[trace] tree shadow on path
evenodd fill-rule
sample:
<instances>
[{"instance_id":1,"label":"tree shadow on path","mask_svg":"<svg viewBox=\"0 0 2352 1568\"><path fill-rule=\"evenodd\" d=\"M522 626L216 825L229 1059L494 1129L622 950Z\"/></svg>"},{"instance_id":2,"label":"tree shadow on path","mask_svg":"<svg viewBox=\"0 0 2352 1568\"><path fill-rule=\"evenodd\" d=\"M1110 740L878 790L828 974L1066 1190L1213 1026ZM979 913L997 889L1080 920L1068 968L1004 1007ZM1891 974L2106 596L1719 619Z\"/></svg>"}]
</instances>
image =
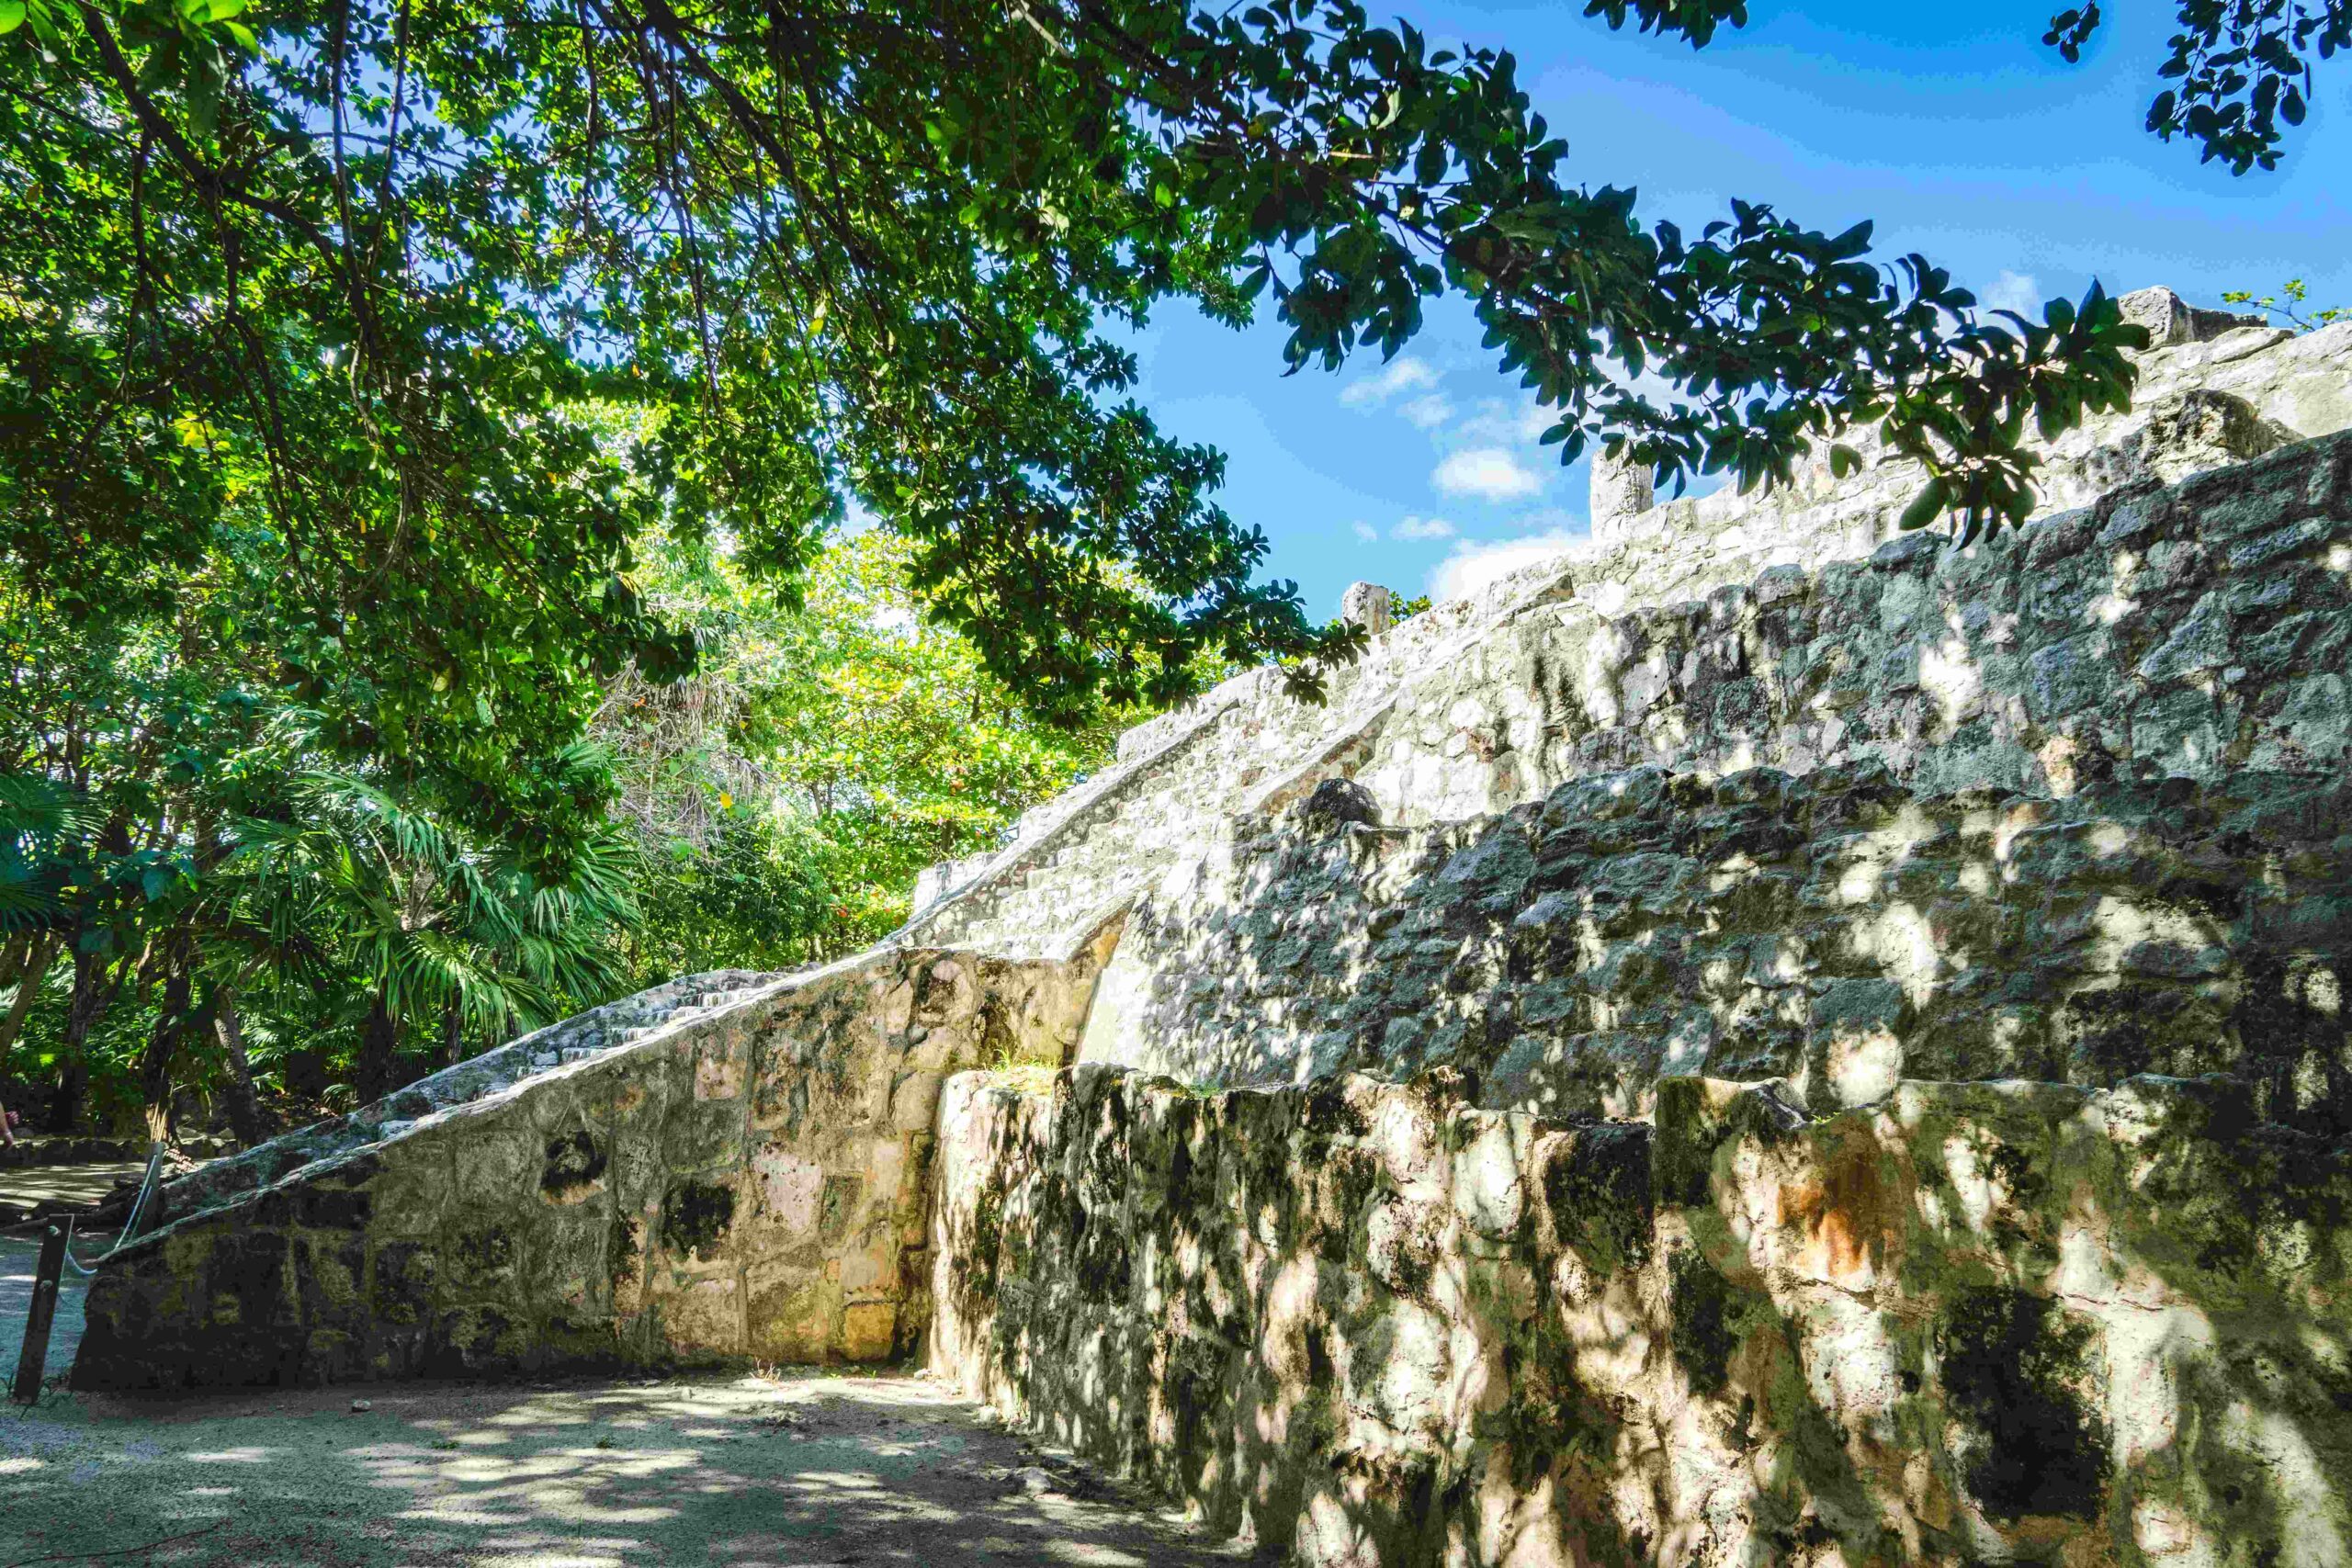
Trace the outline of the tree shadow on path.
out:
<instances>
[{"instance_id":1,"label":"tree shadow on path","mask_svg":"<svg viewBox=\"0 0 2352 1568\"><path fill-rule=\"evenodd\" d=\"M1207 1564L1235 1558L1068 1461L1041 1453L938 1385L913 1376L786 1372L772 1378L733 1375L503 1386L419 1384L161 1400L52 1395L36 1409L0 1415L0 1566L66 1553L125 1552L141 1562L186 1568L393 1564L566 1568L676 1562L786 1568L842 1564Z\"/></svg>"}]
</instances>

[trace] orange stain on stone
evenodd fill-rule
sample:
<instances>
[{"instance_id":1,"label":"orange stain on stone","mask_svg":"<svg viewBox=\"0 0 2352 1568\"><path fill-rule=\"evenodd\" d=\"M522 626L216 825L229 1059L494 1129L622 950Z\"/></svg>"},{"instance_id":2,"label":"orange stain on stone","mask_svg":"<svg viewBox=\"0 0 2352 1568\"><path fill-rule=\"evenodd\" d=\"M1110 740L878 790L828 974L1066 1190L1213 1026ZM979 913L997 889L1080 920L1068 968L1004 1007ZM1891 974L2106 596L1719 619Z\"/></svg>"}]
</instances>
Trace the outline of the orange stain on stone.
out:
<instances>
[{"instance_id":1,"label":"orange stain on stone","mask_svg":"<svg viewBox=\"0 0 2352 1568\"><path fill-rule=\"evenodd\" d=\"M1882 1151L1868 1140L1854 1140L1827 1152L1817 1179L1782 1182L1777 1195L1778 1212L1781 1226L1800 1228L1807 1237L1803 1260L1808 1270L1840 1283L1874 1276L1899 1242L1905 1208L1896 1182L1883 1168Z\"/></svg>"}]
</instances>

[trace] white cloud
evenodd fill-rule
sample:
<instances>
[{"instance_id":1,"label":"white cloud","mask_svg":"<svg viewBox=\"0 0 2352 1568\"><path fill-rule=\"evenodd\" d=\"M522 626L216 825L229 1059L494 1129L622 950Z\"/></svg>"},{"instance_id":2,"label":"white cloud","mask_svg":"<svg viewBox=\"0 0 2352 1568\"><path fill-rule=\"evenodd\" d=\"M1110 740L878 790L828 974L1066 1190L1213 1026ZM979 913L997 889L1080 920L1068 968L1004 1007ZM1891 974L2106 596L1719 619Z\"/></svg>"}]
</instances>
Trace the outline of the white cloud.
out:
<instances>
[{"instance_id":1,"label":"white cloud","mask_svg":"<svg viewBox=\"0 0 2352 1568\"><path fill-rule=\"evenodd\" d=\"M1380 538L1379 531L1370 524L1362 520L1356 520L1351 525L1354 536L1360 542L1370 543L1375 542Z\"/></svg>"},{"instance_id":2,"label":"white cloud","mask_svg":"<svg viewBox=\"0 0 2352 1568\"><path fill-rule=\"evenodd\" d=\"M1452 537L1456 532L1454 525L1446 519L1417 516L1406 517L1391 529L1391 538L1403 541L1429 541Z\"/></svg>"},{"instance_id":3,"label":"white cloud","mask_svg":"<svg viewBox=\"0 0 2352 1568\"><path fill-rule=\"evenodd\" d=\"M1438 377L1429 363L1408 355L1393 360L1374 375L1350 384L1340 391L1340 401L1347 406L1380 406L1400 394L1436 387Z\"/></svg>"},{"instance_id":4,"label":"white cloud","mask_svg":"<svg viewBox=\"0 0 2352 1568\"><path fill-rule=\"evenodd\" d=\"M1431 570L1427 581L1430 597L1436 603L1467 596L1519 570L1564 552L1582 542L1582 536L1556 529L1541 534L1492 542L1462 542Z\"/></svg>"},{"instance_id":5,"label":"white cloud","mask_svg":"<svg viewBox=\"0 0 2352 1568\"><path fill-rule=\"evenodd\" d=\"M1480 400L1476 412L1463 421L1452 434L1464 445L1506 446L1538 442L1543 433L1557 421L1558 412L1527 400L1487 399Z\"/></svg>"},{"instance_id":6,"label":"white cloud","mask_svg":"<svg viewBox=\"0 0 2352 1568\"><path fill-rule=\"evenodd\" d=\"M2031 275L2004 269L1990 287L1980 293L1980 304L1986 310L2004 309L2013 310L2031 321L2040 321L2042 295L2036 278Z\"/></svg>"},{"instance_id":7,"label":"white cloud","mask_svg":"<svg viewBox=\"0 0 2352 1568\"><path fill-rule=\"evenodd\" d=\"M1432 429L1446 423L1453 415L1453 404L1442 393L1431 393L1405 403L1397 411L1408 422L1423 430Z\"/></svg>"},{"instance_id":8,"label":"white cloud","mask_svg":"<svg viewBox=\"0 0 2352 1568\"><path fill-rule=\"evenodd\" d=\"M1492 502L1511 502L1533 497L1543 490L1543 479L1506 448L1487 446L1456 452L1444 458L1431 475L1432 483L1442 494L1471 496Z\"/></svg>"}]
</instances>

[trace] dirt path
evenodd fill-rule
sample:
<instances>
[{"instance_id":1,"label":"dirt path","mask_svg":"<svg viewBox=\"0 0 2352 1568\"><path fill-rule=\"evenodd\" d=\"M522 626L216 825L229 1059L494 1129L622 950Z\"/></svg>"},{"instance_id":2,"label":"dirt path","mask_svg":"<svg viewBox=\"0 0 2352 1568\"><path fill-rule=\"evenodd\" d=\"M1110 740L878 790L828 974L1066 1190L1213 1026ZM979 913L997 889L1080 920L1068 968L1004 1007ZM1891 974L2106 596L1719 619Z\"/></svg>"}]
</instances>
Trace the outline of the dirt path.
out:
<instances>
[{"instance_id":1,"label":"dirt path","mask_svg":"<svg viewBox=\"0 0 2352 1568\"><path fill-rule=\"evenodd\" d=\"M0 1404L0 1568L64 1553L115 1553L107 1562L273 1568L282 1564L587 1568L658 1562L800 1568L839 1564L1145 1564L1183 1568L1238 1561L1238 1548L1215 1545L1068 1462L1041 1453L921 1376L787 1374L580 1382L551 1386L413 1384L161 1400L51 1395L29 1411Z\"/></svg>"},{"instance_id":2,"label":"dirt path","mask_svg":"<svg viewBox=\"0 0 2352 1568\"><path fill-rule=\"evenodd\" d=\"M921 1376L786 1374L570 1382L550 1385L419 1384L141 1399L72 1395L55 1387L31 1410L0 1403L0 1568L53 1560L200 1568L576 1568L676 1563L776 1568L856 1564L1092 1564L1190 1568L1240 1560L1080 1467L1035 1450L980 1411ZM13 1374L39 1247L38 1236L0 1235L0 1385ZM82 1279L68 1269L47 1363L51 1379L62 1380L82 1331ZM95 1258L112 1238L82 1235L75 1250Z\"/></svg>"},{"instance_id":3,"label":"dirt path","mask_svg":"<svg viewBox=\"0 0 2352 1568\"><path fill-rule=\"evenodd\" d=\"M94 1204L119 1184L142 1177L145 1161L133 1161L43 1167L40 1166L0 1168L0 1201L28 1206L46 1200L59 1200L79 1204Z\"/></svg>"}]
</instances>

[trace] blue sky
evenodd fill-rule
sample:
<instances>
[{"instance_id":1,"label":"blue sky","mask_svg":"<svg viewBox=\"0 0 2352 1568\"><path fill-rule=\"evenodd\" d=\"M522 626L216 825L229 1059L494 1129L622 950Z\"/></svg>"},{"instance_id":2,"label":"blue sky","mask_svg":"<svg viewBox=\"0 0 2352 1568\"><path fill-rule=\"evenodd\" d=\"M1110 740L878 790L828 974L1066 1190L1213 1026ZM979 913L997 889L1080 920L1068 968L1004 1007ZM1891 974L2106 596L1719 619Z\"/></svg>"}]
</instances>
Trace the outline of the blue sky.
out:
<instances>
[{"instance_id":1,"label":"blue sky","mask_svg":"<svg viewBox=\"0 0 2352 1568\"><path fill-rule=\"evenodd\" d=\"M1570 178L1640 188L1640 213L1697 229L1741 196L1829 232L1870 217L1882 256L1921 251L1994 304L2078 295L2095 276L2117 292L2164 282L2205 306L2233 287L2271 294L2290 276L2307 279L2316 306L2352 303L2352 65L2339 59L2318 72L2313 109L2278 172L2237 177L2140 130L2174 12L2174 0L2121 0L2097 48L2071 68L2039 43L2054 0L1961 5L1751 2L1751 24L1695 53L1683 44L1609 30L1564 0L1551 5L1418 4L1401 13L1440 45L1462 41L1511 48L1538 107L1570 144ZM1348 582L1363 578L1414 591L1460 584L1586 531L1586 471L1536 447L1532 400L1492 367L1464 303L1433 308L1427 329L1392 363L1363 354L1339 374L1281 375L1281 331L1268 320L1237 334L1182 309L1165 310L1141 337L1142 400L1170 434L1218 446L1229 457L1225 504L1272 539L1267 575L1296 581L1313 614L1329 615Z\"/></svg>"}]
</instances>

